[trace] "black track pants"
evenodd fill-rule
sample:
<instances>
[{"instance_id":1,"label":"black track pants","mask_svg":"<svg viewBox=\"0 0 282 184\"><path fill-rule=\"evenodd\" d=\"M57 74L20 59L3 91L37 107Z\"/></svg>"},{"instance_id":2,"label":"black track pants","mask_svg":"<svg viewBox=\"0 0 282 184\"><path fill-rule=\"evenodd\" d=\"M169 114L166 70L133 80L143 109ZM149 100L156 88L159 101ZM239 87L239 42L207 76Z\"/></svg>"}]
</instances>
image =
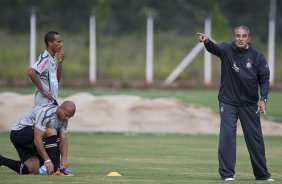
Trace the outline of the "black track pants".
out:
<instances>
[{"instance_id":1,"label":"black track pants","mask_svg":"<svg viewBox=\"0 0 282 184\"><path fill-rule=\"evenodd\" d=\"M220 134L218 151L219 169L219 173L223 179L228 177L232 177L235 175L236 153L236 138L237 122L239 117L241 123L246 143L249 153L253 170L254 175L256 179L265 179L270 178L270 174L268 171L266 166L265 149L261 126L259 113L257 113L257 106L236 106L224 103L220 103L220 118L221 116Z\"/></svg>"}]
</instances>

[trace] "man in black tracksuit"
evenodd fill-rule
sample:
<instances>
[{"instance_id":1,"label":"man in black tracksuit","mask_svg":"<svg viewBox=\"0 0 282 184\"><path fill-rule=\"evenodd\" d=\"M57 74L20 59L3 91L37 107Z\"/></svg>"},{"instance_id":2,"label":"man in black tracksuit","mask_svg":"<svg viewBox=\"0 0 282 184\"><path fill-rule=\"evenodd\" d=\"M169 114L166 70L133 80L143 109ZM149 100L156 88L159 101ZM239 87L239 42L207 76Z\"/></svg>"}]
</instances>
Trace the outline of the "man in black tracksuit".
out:
<instances>
[{"instance_id":1,"label":"man in black tracksuit","mask_svg":"<svg viewBox=\"0 0 282 184\"><path fill-rule=\"evenodd\" d=\"M203 42L207 51L217 56L221 59L221 83L218 97L221 121L220 130L220 134L218 151L219 167L219 173L223 180L234 180L236 157L236 136L237 122L239 117L241 123L247 147L249 152L254 175L257 180L262 180L273 181L266 165L265 149L260 120L260 113L265 113L267 96L268 96L269 86L269 78L270 72L266 61L262 53L250 45L250 30L245 26L239 26L234 29L233 43L229 44L225 43L217 44L212 41L203 33L197 33L199 42Z\"/></svg>"}]
</instances>

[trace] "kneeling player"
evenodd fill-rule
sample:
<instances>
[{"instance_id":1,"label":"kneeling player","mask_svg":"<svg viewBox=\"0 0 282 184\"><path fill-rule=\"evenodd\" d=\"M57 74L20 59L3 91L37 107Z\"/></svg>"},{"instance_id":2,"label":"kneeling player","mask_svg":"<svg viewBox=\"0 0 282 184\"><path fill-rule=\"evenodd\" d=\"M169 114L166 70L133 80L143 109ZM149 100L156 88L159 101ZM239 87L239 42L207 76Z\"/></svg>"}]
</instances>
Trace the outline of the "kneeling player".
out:
<instances>
[{"instance_id":1,"label":"kneeling player","mask_svg":"<svg viewBox=\"0 0 282 184\"><path fill-rule=\"evenodd\" d=\"M20 119L15 125L11 131L10 136L11 141L16 149L20 158L20 161L12 160L4 157L0 155L0 166L2 165L6 166L20 174L39 174L39 168L43 165L45 166L48 174L63 176L71 175L64 172L64 171L68 166L67 156L68 148L67 132L68 120L75 114L76 108L75 104L71 101L65 101L59 106L51 104L47 104L40 106L35 106L23 116Z\"/></svg>"}]
</instances>

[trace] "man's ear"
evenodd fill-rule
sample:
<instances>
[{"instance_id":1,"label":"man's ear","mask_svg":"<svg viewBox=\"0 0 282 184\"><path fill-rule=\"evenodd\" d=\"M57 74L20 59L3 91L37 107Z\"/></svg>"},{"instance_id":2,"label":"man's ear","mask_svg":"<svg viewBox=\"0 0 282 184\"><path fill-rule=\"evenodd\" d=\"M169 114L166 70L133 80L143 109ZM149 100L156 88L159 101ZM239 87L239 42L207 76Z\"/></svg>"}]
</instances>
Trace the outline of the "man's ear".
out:
<instances>
[{"instance_id":1,"label":"man's ear","mask_svg":"<svg viewBox=\"0 0 282 184\"><path fill-rule=\"evenodd\" d=\"M56 111L57 115L60 113L61 109L61 108L62 107L58 106Z\"/></svg>"}]
</instances>

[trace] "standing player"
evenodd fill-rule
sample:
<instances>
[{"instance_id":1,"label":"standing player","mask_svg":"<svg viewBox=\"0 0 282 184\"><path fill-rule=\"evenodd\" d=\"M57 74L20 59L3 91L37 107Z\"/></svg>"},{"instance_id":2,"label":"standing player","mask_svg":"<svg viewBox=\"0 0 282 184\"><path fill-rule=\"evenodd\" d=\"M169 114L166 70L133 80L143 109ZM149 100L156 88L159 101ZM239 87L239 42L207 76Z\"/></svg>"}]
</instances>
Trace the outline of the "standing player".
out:
<instances>
[{"instance_id":1,"label":"standing player","mask_svg":"<svg viewBox=\"0 0 282 184\"><path fill-rule=\"evenodd\" d=\"M260 113L264 113L266 108L266 102L269 90L269 69L266 61L262 53L253 47L250 43L250 31L248 27L244 26L239 26L234 29L233 38L233 42L230 44L225 43L217 44L212 41L203 33L197 33L198 37L198 41L203 42L206 49L211 53L217 56L221 59L221 83L218 97L219 101L220 115L221 119L219 145L218 151L219 167L219 173L222 179L230 181L230 180L234 180L236 157L236 138L237 122L239 117L242 127L247 147L249 152L254 175L257 180L261 180L274 181L268 171L266 164L265 149L260 119Z\"/></svg>"},{"instance_id":2,"label":"standing player","mask_svg":"<svg viewBox=\"0 0 282 184\"><path fill-rule=\"evenodd\" d=\"M38 58L38 59L34 64L28 71L28 75L33 83L36 87L35 96L35 100L34 98L35 105L40 105L50 103L58 104L56 100L58 96L58 83L60 82L61 76L62 64L64 60L64 52L62 51L63 43L62 37L59 33L54 31L51 31L46 34L44 38L46 49ZM55 55L58 52L58 63L55 56Z\"/></svg>"},{"instance_id":3,"label":"standing player","mask_svg":"<svg viewBox=\"0 0 282 184\"><path fill-rule=\"evenodd\" d=\"M0 166L6 166L20 174L38 174L40 166L44 165L47 169L47 173L58 176L70 176L70 174L64 172L64 169L68 168L68 162L67 158L68 150L68 145L67 132L68 120L75 114L76 108L75 104L71 101L65 101L59 106L52 104L47 104L40 106L35 106L23 116L20 119L15 125L11 131L10 136L11 141L16 149L20 158L20 161L18 161L6 158L0 155ZM60 144L57 143L58 135L61 141Z\"/></svg>"}]
</instances>

